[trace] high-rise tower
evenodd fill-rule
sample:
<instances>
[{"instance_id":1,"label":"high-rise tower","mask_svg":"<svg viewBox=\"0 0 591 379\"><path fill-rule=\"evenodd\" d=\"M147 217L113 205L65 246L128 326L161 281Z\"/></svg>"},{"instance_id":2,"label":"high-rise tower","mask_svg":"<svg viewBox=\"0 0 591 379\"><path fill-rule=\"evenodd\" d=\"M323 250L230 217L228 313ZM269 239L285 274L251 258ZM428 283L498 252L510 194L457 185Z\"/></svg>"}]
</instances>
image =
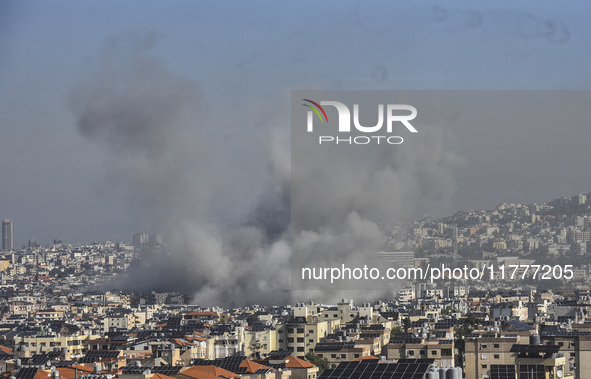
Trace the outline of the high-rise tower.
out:
<instances>
[{"instance_id":1,"label":"high-rise tower","mask_svg":"<svg viewBox=\"0 0 591 379\"><path fill-rule=\"evenodd\" d=\"M2 222L2 250L12 250L14 246L13 239L13 221L8 219L4 219Z\"/></svg>"}]
</instances>

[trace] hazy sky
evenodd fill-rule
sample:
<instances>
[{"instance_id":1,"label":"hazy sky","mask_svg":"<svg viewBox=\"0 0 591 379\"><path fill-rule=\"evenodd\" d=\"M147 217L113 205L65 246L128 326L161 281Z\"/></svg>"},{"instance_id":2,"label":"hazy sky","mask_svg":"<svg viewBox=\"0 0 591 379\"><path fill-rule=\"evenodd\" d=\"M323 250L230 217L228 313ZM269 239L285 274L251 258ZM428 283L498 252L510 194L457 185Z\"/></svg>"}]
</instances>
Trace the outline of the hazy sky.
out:
<instances>
[{"instance_id":1,"label":"hazy sky","mask_svg":"<svg viewBox=\"0 0 591 379\"><path fill-rule=\"evenodd\" d=\"M32 237L45 244L56 238L72 243L106 239L130 241L132 233L157 227L149 221L162 209L152 207L153 194L143 194L141 181L126 185L128 176L150 177L151 161L163 165L171 177L146 190L176 193L178 187L201 190L195 208L185 210L231 223L244 217L265 193L266 183L273 182L269 173L270 141L272 133L290 130L289 98L291 89L591 89L589 70L591 27L588 22L591 6L587 1L432 1L299 1L295 2L221 1L0 1L0 217L14 220L17 247ZM473 128L455 136L458 141L454 151L468 162L456 177L457 192L453 199L454 210L492 207L502 201L532 202L591 190L590 150L584 145L591 135L588 125L557 125L558 132L539 131L534 123L496 130ZM155 135L180 152L173 160L151 158L138 163L135 154L148 154L124 138L142 138L142 134L87 135L77 123L91 101L93 90L107 81L107 94L119 94L117 84L134 76L137 61L147 72L136 76L142 86L144 79L157 75L163 82L147 82L145 90L184 88L188 95L175 101L185 116L181 121L169 121L183 130L172 137ZM190 194L176 194L172 197L183 204L191 200ZM122 90L133 112L133 91L128 93ZM160 109L149 109L155 117L161 115Z\"/></svg>"}]
</instances>

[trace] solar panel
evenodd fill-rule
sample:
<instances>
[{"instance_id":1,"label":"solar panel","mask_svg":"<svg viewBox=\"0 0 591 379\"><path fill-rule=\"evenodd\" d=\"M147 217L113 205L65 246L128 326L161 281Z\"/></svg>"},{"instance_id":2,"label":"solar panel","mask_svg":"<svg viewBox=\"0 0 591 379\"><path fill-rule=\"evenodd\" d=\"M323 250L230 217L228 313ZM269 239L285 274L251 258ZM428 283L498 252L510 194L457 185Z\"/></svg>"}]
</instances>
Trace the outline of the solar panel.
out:
<instances>
[{"instance_id":1,"label":"solar panel","mask_svg":"<svg viewBox=\"0 0 591 379\"><path fill-rule=\"evenodd\" d=\"M21 367L18 371L16 375L15 374L16 379L33 379L39 369L36 367Z\"/></svg>"},{"instance_id":2,"label":"solar panel","mask_svg":"<svg viewBox=\"0 0 591 379\"><path fill-rule=\"evenodd\" d=\"M531 326L518 320L508 320L510 321L506 321L506 324L510 326L514 329L516 329L519 331L530 331L535 329Z\"/></svg>"},{"instance_id":3,"label":"solar panel","mask_svg":"<svg viewBox=\"0 0 591 379\"><path fill-rule=\"evenodd\" d=\"M81 363L92 363L107 359L115 359L120 356L120 351L118 350L113 351L109 350L95 350L93 351L88 351L85 356L81 359Z\"/></svg>"},{"instance_id":4,"label":"solar panel","mask_svg":"<svg viewBox=\"0 0 591 379\"><path fill-rule=\"evenodd\" d=\"M546 379L546 375L544 365L519 365L519 379Z\"/></svg>"},{"instance_id":5,"label":"solar panel","mask_svg":"<svg viewBox=\"0 0 591 379\"><path fill-rule=\"evenodd\" d=\"M422 339L421 338L413 337L400 337L396 336L395 338L390 339L389 343L396 344L418 344L422 343Z\"/></svg>"},{"instance_id":6,"label":"solar panel","mask_svg":"<svg viewBox=\"0 0 591 379\"><path fill-rule=\"evenodd\" d=\"M352 342L347 342L325 343L318 343L315 348L315 351L336 351L346 349L350 349L355 347L355 342L351 341Z\"/></svg>"},{"instance_id":7,"label":"solar panel","mask_svg":"<svg viewBox=\"0 0 591 379\"><path fill-rule=\"evenodd\" d=\"M55 367L71 367L77 364L78 362L78 360L64 360L51 364Z\"/></svg>"},{"instance_id":8,"label":"solar panel","mask_svg":"<svg viewBox=\"0 0 591 379\"><path fill-rule=\"evenodd\" d=\"M31 358L22 359L22 364L25 365L36 365L34 366L46 365L51 359L50 355L48 354L36 354L30 357Z\"/></svg>"},{"instance_id":9,"label":"solar panel","mask_svg":"<svg viewBox=\"0 0 591 379\"><path fill-rule=\"evenodd\" d=\"M271 352L270 352L268 356L271 360L273 358L277 359L281 359L293 354L293 350L275 350Z\"/></svg>"},{"instance_id":10,"label":"solar panel","mask_svg":"<svg viewBox=\"0 0 591 379\"><path fill-rule=\"evenodd\" d=\"M516 371L514 365L490 365L490 379L516 379Z\"/></svg>"},{"instance_id":11,"label":"solar panel","mask_svg":"<svg viewBox=\"0 0 591 379\"><path fill-rule=\"evenodd\" d=\"M395 363L413 363L420 364L418 363L429 364L433 364L435 360L436 359L430 358L401 358Z\"/></svg>"},{"instance_id":12,"label":"solar panel","mask_svg":"<svg viewBox=\"0 0 591 379\"><path fill-rule=\"evenodd\" d=\"M411 379L422 379L428 369L431 365L430 363L381 363L366 360L362 361L344 362L340 364L333 370L326 370L317 378L320 379Z\"/></svg>"},{"instance_id":13,"label":"solar panel","mask_svg":"<svg viewBox=\"0 0 591 379\"><path fill-rule=\"evenodd\" d=\"M548 330L546 327L542 333L543 336L586 336L591 335L591 332L586 331L582 331L572 330L573 331L557 330L556 328L552 328Z\"/></svg>"},{"instance_id":14,"label":"solar panel","mask_svg":"<svg viewBox=\"0 0 591 379\"><path fill-rule=\"evenodd\" d=\"M193 365L198 366L205 366L210 365L222 368L229 371L239 374L244 373L246 369L239 367L242 362L247 358L241 355L236 356L232 356L224 358L212 360L198 359L194 360Z\"/></svg>"},{"instance_id":15,"label":"solar panel","mask_svg":"<svg viewBox=\"0 0 591 379\"><path fill-rule=\"evenodd\" d=\"M385 330L385 328L383 325L379 324L374 324L370 325L365 325L360 328L363 330Z\"/></svg>"},{"instance_id":16,"label":"solar panel","mask_svg":"<svg viewBox=\"0 0 591 379\"><path fill-rule=\"evenodd\" d=\"M515 344L511 346L510 352L522 353L545 354L545 355L558 353L560 346L558 345L533 345Z\"/></svg>"},{"instance_id":17,"label":"solar panel","mask_svg":"<svg viewBox=\"0 0 591 379\"><path fill-rule=\"evenodd\" d=\"M170 376L177 375L183 367L181 366L160 366L156 367L152 367L152 373L156 373Z\"/></svg>"}]
</instances>

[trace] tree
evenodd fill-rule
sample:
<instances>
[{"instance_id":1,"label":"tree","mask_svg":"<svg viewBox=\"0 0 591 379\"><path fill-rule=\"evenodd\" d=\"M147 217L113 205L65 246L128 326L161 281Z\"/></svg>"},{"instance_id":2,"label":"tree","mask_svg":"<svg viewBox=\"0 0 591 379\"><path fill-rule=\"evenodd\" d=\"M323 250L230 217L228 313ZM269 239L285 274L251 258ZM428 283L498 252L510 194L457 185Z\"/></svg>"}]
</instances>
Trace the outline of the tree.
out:
<instances>
[{"instance_id":1,"label":"tree","mask_svg":"<svg viewBox=\"0 0 591 379\"><path fill-rule=\"evenodd\" d=\"M257 316L254 314L250 314L247 318L246 320L248 324L249 325L253 325L257 320L258 322L258 316Z\"/></svg>"},{"instance_id":2,"label":"tree","mask_svg":"<svg viewBox=\"0 0 591 379\"><path fill-rule=\"evenodd\" d=\"M458 362L456 362L460 367L463 366L464 357L465 353L465 335L470 333L478 327L482 320L476 317L474 314L470 313L466 318L463 324L455 328L454 333L454 343L455 347L458 351L458 357L457 355Z\"/></svg>"},{"instance_id":3,"label":"tree","mask_svg":"<svg viewBox=\"0 0 591 379\"><path fill-rule=\"evenodd\" d=\"M454 309L450 306L448 306L442 310L441 313L443 315L451 315L454 311Z\"/></svg>"},{"instance_id":4,"label":"tree","mask_svg":"<svg viewBox=\"0 0 591 379\"><path fill-rule=\"evenodd\" d=\"M408 328L409 330L412 326L412 323L409 317L406 317L403 321L403 328L406 334L408 332Z\"/></svg>"},{"instance_id":5,"label":"tree","mask_svg":"<svg viewBox=\"0 0 591 379\"><path fill-rule=\"evenodd\" d=\"M314 352L310 351L305 356L306 360L315 365L319 368L319 374L330 367L330 365L327 359L323 357L317 356Z\"/></svg>"},{"instance_id":6,"label":"tree","mask_svg":"<svg viewBox=\"0 0 591 379\"><path fill-rule=\"evenodd\" d=\"M394 338L395 337L399 334L403 333L404 331L402 327L398 325L397 325L393 327L390 334L390 338Z\"/></svg>"}]
</instances>

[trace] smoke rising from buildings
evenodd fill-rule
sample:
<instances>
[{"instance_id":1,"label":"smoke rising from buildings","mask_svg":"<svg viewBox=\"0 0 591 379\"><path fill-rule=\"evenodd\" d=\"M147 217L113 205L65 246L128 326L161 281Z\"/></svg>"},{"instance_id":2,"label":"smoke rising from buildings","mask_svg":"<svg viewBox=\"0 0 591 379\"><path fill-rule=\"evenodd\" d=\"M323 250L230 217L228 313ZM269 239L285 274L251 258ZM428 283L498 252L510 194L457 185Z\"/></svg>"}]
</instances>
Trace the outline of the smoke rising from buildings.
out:
<instances>
[{"instance_id":1,"label":"smoke rising from buildings","mask_svg":"<svg viewBox=\"0 0 591 379\"><path fill-rule=\"evenodd\" d=\"M242 131L230 138L220 139L219 130L237 125L214 125L201 105L207 99L196 84L173 73L148 53L157 39L153 36L131 35L110 40L96 69L72 90L70 99L78 131L90 141L106 148L109 176L102 185L125 198L132 216L154 230L163 231L169 246L167 254L154 254L140 266L132 269L128 279L114 284L122 288L140 290L180 290L194 293L193 302L206 305L220 304L287 303L297 298L323 296L312 300L335 299L343 294L321 294L312 292L290 296L290 258L294 247L309 266L359 262L361 252L381 250L382 223L388 226L401 219L423 213L448 201L455 190L454 176L464 161L453 152L452 137L439 127L426 128L423 138L414 140L384 155L368 157L359 161L360 169L353 178L349 169L337 173L334 167L319 165L312 155L305 163L297 186L309 186L310 204L298 214L298 220L305 220L306 227L294 230L290 223L291 185L291 166L288 128L274 128L275 120L257 130ZM265 141L264 150L269 152L266 165L249 157L249 152L261 150L260 141ZM219 213L232 213L236 204L242 205L231 218L218 217ZM259 133L272 138L246 138L248 133ZM241 123L244 115L236 114L234 123ZM217 112L232 112L217 104ZM351 184L345 188L337 186L344 181ZM228 185L236 187L235 191L226 191ZM281 123L287 125L287 114Z\"/></svg>"}]
</instances>

